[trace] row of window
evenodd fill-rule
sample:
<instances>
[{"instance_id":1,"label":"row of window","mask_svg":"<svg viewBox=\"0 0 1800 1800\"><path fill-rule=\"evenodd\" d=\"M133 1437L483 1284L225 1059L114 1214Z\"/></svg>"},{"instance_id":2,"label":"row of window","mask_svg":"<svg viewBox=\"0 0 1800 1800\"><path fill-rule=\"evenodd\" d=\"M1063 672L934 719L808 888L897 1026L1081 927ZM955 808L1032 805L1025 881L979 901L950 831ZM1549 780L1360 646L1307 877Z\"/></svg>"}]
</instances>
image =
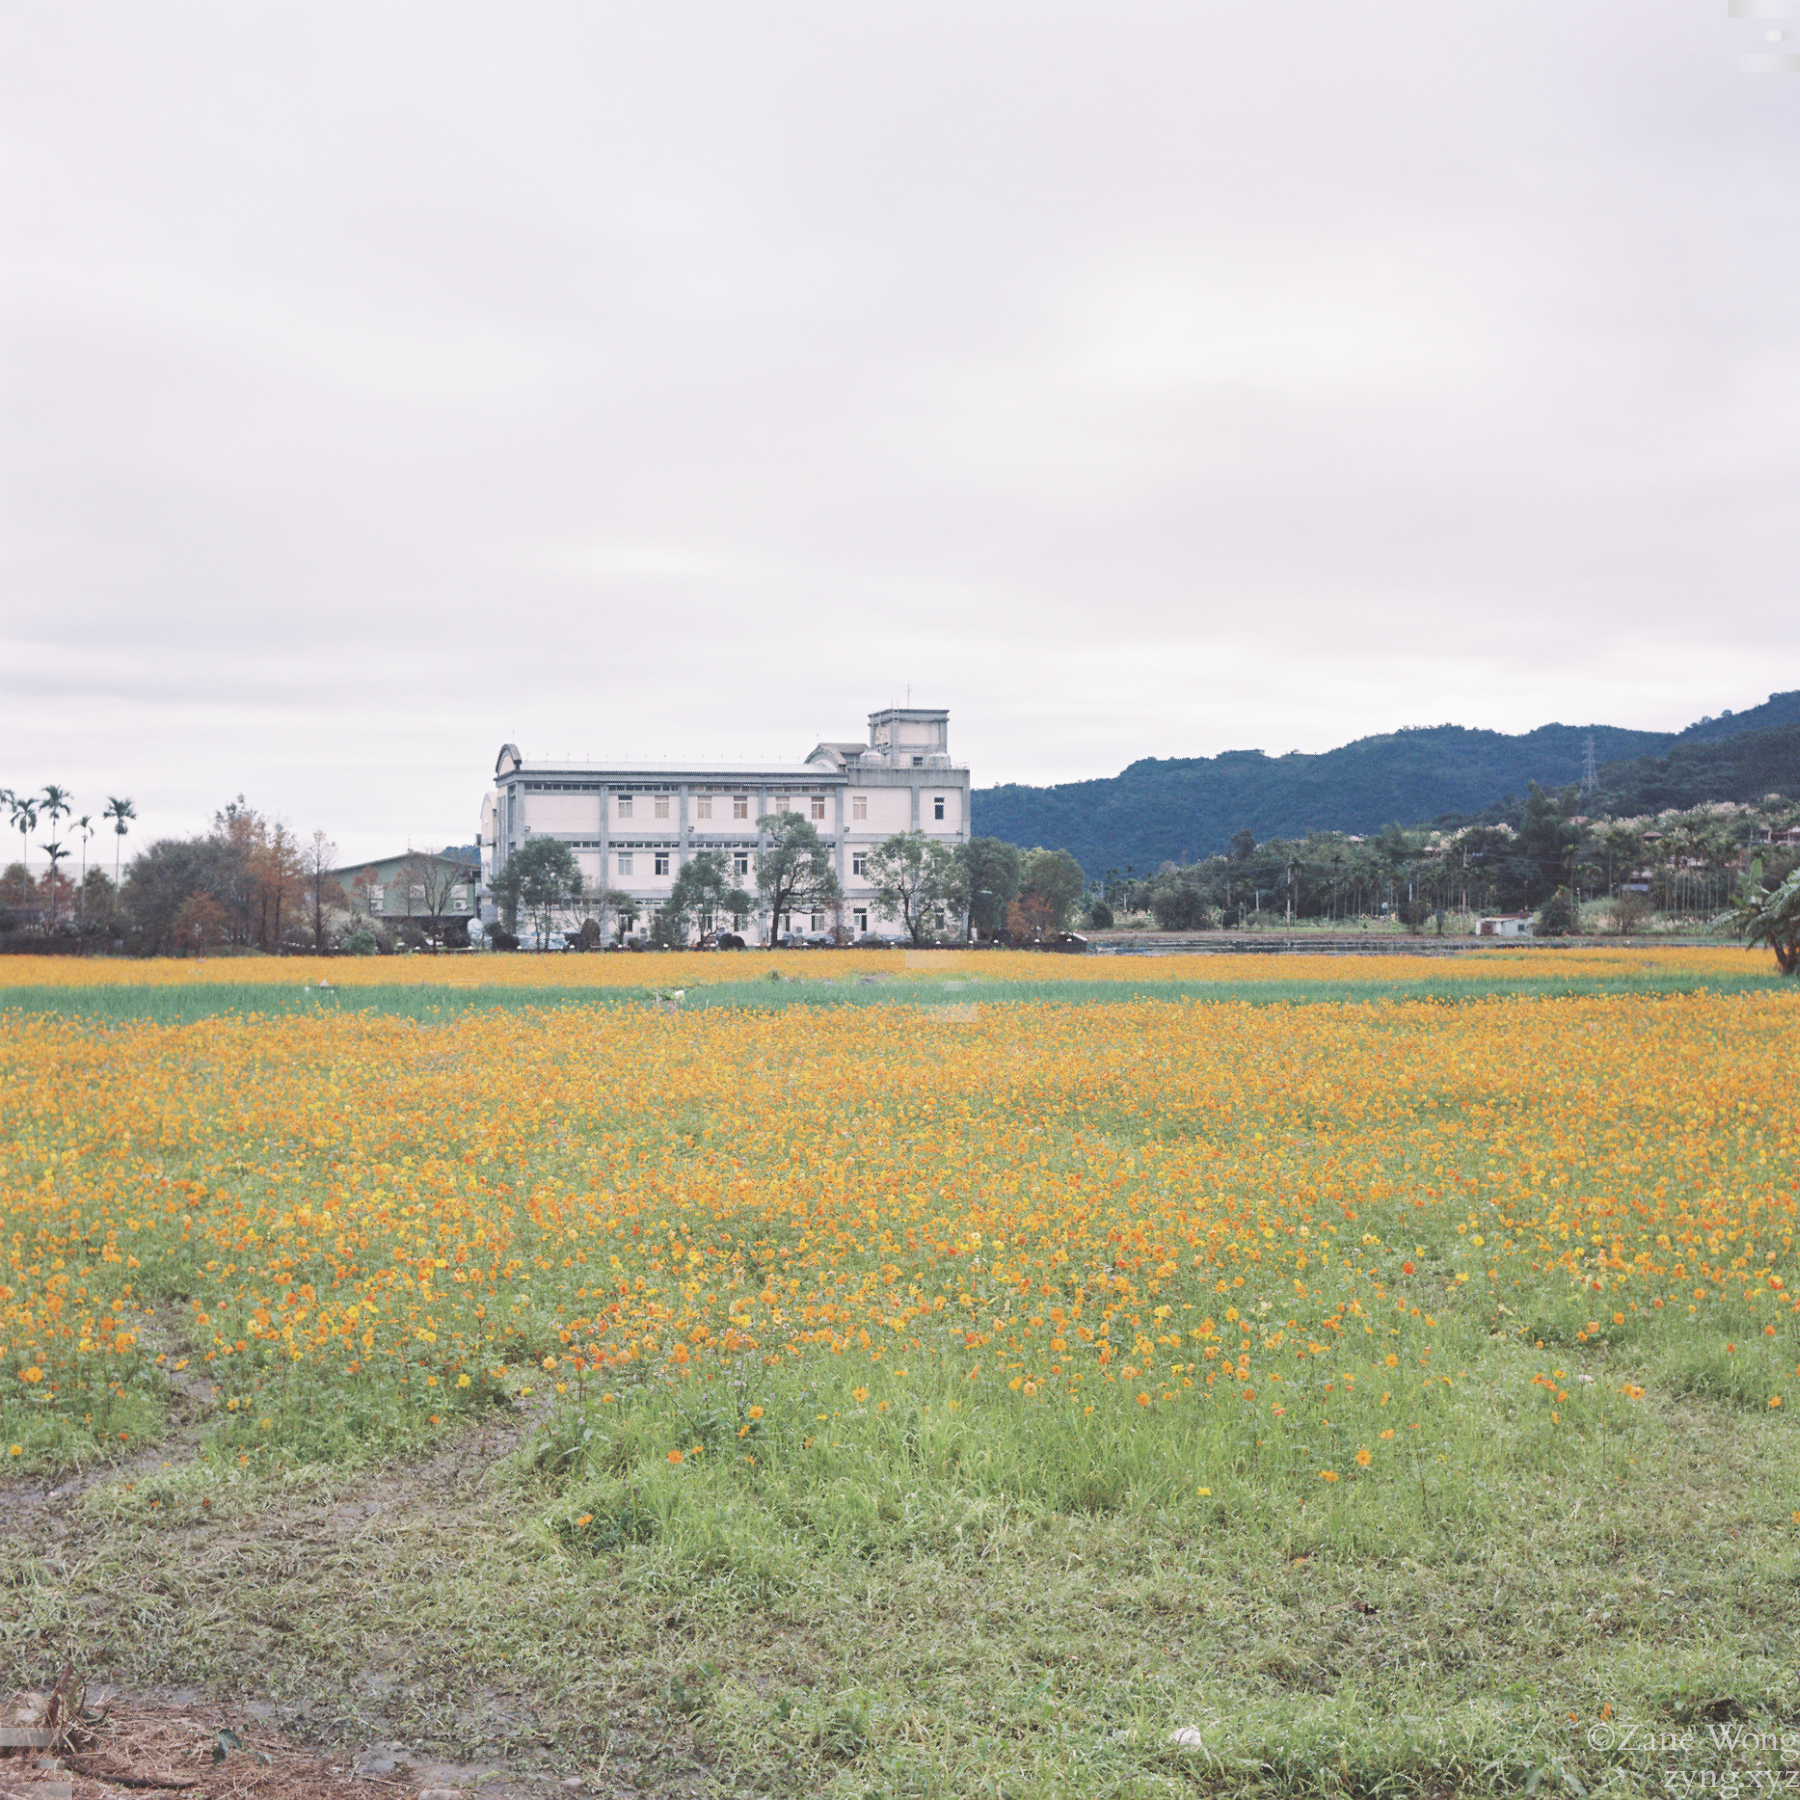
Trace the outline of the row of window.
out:
<instances>
[{"instance_id":1,"label":"row of window","mask_svg":"<svg viewBox=\"0 0 1800 1800\"><path fill-rule=\"evenodd\" d=\"M695 816L700 819L712 819L715 795L702 794L692 797ZM666 819L671 818L671 795L654 793L651 797L653 818ZM750 818L750 795L735 795L730 798L732 819ZM811 795L806 802L812 820L823 821L826 816L826 801L824 795ZM617 816L622 819L634 818L634 795L626 793L616 796ZM858 796L853 801L853 817L867 817L866 797ZM788 796L779 796L776 802L777 812L787 812L790 804Z\"/></svg>"},{"instance_id":2,"label":"row of window","mask_svg":"<svg viewBox=\"0 0 1800 1800\"><path fill-rule=\"evenodd\" d=\"M657 819L669 819L671 815L671 795L654 793L651 797L652 816ZM815 794L807 797L807 811L812 821L825 821L826 815L826 796ZM714 795L693 796L695 816L700 819L712 819ZM731 818L746 819L750 816L750 797L746 795L731 796ZM851 796L851 815L853 820L866 820L868 816L868 796L859 794ZM627 819L635 817L633 794L619 794L616 801L618 818ZM933 817L940 822L946 818L946 795L933 796ZM788 796L778 796L775 811L784 813L791 809Z\"/></svg>"},{"instance_id":3,"label":"row of window","mask_svg":"<svg viewBox=\"0 0 1800 1800\"><path fill-rule=\"evenodd\" d=\"M635 871L635 851L618 849L615 853L617 873L621 876L632 876ZM751 854L747 849L732 852L732 873L738 877L748 876L751 870ZM672 852L665 850L655 850L652 856L654 875L666 876L670 873ZM867 851L857 851L852 853L852 874L857 877L867 877Z\"/></svg>"}]
</instances>

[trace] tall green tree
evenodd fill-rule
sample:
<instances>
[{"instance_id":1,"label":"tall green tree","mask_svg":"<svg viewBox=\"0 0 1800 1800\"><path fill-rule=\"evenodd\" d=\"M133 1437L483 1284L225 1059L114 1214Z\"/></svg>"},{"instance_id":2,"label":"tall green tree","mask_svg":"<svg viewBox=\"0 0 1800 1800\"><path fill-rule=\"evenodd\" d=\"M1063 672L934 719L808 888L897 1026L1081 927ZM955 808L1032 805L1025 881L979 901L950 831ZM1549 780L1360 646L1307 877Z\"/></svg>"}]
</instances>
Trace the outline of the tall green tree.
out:
<instances>
[{"instance_id":1,"label":"tall green tree","mask_svg":"<svg viewBox=\"0 0 1800 1800\"><path fill-rule=\"evenodd\" d=\"M547 837L534 837L511 855L493 885L509 930L516 931L521 910L528 916L538 936L538 949L544 949L562 911L581 905L585 885L573 852L566 843Z\"/></svg>"},{"instance_id":2,"label":"tall green tree","mask_svg":"<svg viewBox=\"0 0 1800 1800\"><path fill-rule=\"evenodd\" d=\"M85 927L86 901L86 854L88 844L94 834L91 815L82 815L73 821L81 840L80 879L78 889L78 917L80 926Z\"/></svg>"},{"instance_id":3,"label":"tall green tree","mask_svg":"<svg viewBox=\"0 0 1800 1800\"><path fill-rule=\"evenodd\" d=\"M59 842L51 842L42 845L51 864L45 881L50 903L50 928L54 931L57 915L58 890L60 883L58 868L59 862L74 854Z\"/></svg>"},{"instance_id":4,"label":"tall green tree","mask_svg":"<svg viewBox=\"0 0 1800 1800\"><path fill-rule=\"evenodd\" d=\"M652 923L652 941L684 948L694 927L705 928L706 921L723 916L740 917L749 913L754 905L750 894L733 880L728 860L724 852L708 851L693 855L681 868L669 894Z\"/></svg>"},{"instance_id":5,"label":"tall green tree","mask_svg":"<svg viewBox=\"0 0 1800 1800\"><path fill-rule=\"evenodd\" d=\"M1025 857L1022 872L1021 897L1034 896L1041 902L1050 927L1059 931L1068 929L1075 907L1085 890L1085 876L1074 856L1065 850L1040 849L1032 849Z\"/></svg>"},{"instance_id":6,"label":"tall green tree","mask_svg":"<svg viewBox=\"0 0 1800 1800\"><path fill-rule=\"evenodd\" d=\"M41 812L49 821L49 828L53 833L57 831L59 820L72 814L72 801L69 791L53 783L45 786L40 808Z\"/></svg>"},{"instance_id":7,"label":"tall green tree","mask_svg":"<svg viewBox=\"0 0 1800 1800\"><path fill-rule=\"evenodd\" d=\"M957 871L952 849L918 831L895 833L867 853L866 874L875 891L876 902L889 917L901 920L914 946L922 944L931 933L932 921L952 897Z\"/></svg>"},{"instance_id":8,"label":"tall green tree","mask_svg":"<svg viewBox=\"0 0 1800 1800\"><path fill-rule=\"evenodd\" d=\"M130 821L136 818L134 803L129 797L109 797L108 804L103 810L101 817L112 821L116 837L114 885L117 889L121 885L120 868L123 838L127 834Z\"/></svg>"},{"instance_id":9,"label":"tall green tree","mask_svg":"<svg viewBox=\"0 0 1800 1800\"><path fill-rule=\"evenodd\" d=\"M35 796L23 794L9 794L7 802L13 826L21 833L22 861L29 873L28 837L30 832L36 829L39 813L39 805Z\"/></svg>"},{"instance_id":10,"label":"tall green tree","mask_svg":"<svg viewBox=\"0 0 1800 1800\"><path fill-rule=\"evenodd\" d=\"M768 841L757 854L756 877L759 900L769 917L769 943L774 943L780 936L782 918L793 911L834 904L842 898L841 887L827 848L810 821L795 812L764 815L756 823Z\"/></svg>"},{"instance_id":11,"label":"tall green tree","mask_svg":"<svg viewBox=\"0 0 1800 1800\"><path fill-rule=\"evenodd\" d=\"M183 928L178 923L184 906L197 895L204 895L216 911L206 912L209 920L226 917L225 897L232 893L236 877L235 847L216 835L182 840L157 840L136 858L120 895L136 948L153 955L170 954L183 946Z\"/></svg>"},{"instance_id":12,"label":"tall green tree","mask_svg":"<svg viewBox=\"0 0 1800 1800\"><path fill-rule=\"evenodd\" d=\"M956 847L954 898L982 938L997 939L1005 929L1008 908L1017 898L1022 880L1023 854L1018 846L992 837L976 837Z\"/></svg>"}]
</instances>

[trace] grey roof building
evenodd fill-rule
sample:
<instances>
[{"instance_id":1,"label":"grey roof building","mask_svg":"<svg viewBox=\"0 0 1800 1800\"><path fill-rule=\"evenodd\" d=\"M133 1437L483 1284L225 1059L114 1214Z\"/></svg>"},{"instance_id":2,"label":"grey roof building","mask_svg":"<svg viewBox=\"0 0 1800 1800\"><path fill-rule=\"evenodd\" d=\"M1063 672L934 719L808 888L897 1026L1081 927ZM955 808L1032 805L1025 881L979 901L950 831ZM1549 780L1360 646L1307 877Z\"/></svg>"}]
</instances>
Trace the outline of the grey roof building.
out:
<instances>
[{"instance_id":1,"label":"grey roof building","mask_svg":"<svg viewBox=\"0 0 1800 1800\"><path fill-rule=\"evenodd\" d=\"M870 713L867 741L821 741L800 762L763 764L597 763L528 759L511 743L500 749L492 789L482 801L479 844L484 891L515 851L532 837L551 836L570 845L588 887L625 893L640 916L662 903L685 860L705 850L724 853L744 885L753 887L755 856L768 843L755 821L781 811L798 811L812 822L832 852L845 897L842 923L854 933L891 928L878 912L863 867L867 851L895 833L916 830L951 846L969 839L970 772L949 757L947 711L906 706ZM823 915L775 922L760 918L750 929L759 939L826 928ZM493 917L492 901L483 901L483 917Z\"/></svg>"}]
</instances>

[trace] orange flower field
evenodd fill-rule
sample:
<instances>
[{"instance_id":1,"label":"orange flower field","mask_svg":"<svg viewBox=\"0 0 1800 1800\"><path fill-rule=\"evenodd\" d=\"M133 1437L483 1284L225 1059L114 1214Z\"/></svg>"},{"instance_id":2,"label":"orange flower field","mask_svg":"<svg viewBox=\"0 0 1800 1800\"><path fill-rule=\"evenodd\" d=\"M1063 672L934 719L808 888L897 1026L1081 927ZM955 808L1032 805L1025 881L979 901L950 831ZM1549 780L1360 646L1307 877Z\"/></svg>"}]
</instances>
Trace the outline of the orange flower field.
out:
<instances>
[{"instance_id":1,"label":"orange flower field","mask_svg":"<svg viewBox=\"0 0 1800 1800\"><path fill-rule=\"evenodd\" d=\"M1784 1405L1795 1361L1795 1007L1775 993L1281 1007L1192 1001L698 1012L573 1008L474 1013L435 1025L371 1014L112 1025L16 1017L4 1032L0 1116L0 1377L12 1443L132 1438L169 1378L204 1373L225 1397L225 1438L240 1456L274 1452L293 1406L394 1404L438 1423L526 1387L602 1399L648 1382L775 1378L774 1370L944 1385L1018 1406L1203 1410L1263 1437L1353 1420L1340 1462L1351 1477L1407 1431L1430 1430L1434 1395L1457 1388L1461 1342L1499 1331L1547 1345L1524 1400L1560 1424L1573 1406L1630 1403L1633 1383L1572 1400L1553 1352L1570 1342L1697 1358L1747 1402Z\"/></svg>"},{"instance_id":2,"label":"orange flower field","mask_svg":"<svg viewBox=\"0 0 1800 1800\"><path fill-rule=\"evenodd\" d=\"M1341 955L1301 952L1259 956L1209 954L1058 957L1023 951L860 950L758 953L744 957L714 953L563 955L450 954L359 958L260 957L151 960L0 957L0 989L284 985L298 989L326 982L335 988L417 987L594 990L638 988L650 981L687 988L764 976L773 969L794 980L823 981L920 971L993 980L1117 983L1236 982L1247 979L1302 983L1317 981L1385 983L1397 980L1483 980L1501 970L1508 979L1530 981L1631 974L1649 967L1661 974L1713 978L1740 976L1767 963L1766 952L1733 947L1642 950L1584 943L1580 948L1497 946L1474 955Z\"/></svg>"}]
</instances>

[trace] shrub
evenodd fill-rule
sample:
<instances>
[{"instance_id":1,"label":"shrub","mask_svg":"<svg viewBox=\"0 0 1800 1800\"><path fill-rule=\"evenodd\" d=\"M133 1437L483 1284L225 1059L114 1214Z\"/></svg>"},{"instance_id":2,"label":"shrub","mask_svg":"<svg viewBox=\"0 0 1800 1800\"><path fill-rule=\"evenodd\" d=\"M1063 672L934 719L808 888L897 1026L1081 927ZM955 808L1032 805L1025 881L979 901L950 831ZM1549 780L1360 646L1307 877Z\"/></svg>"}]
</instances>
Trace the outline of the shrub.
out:
<instances>
[{"instance_id":1,"label":"shrub","mask_svg":"<svg viewBox=\"0 0 1800 1800\"><path fill-rule=\"evenodd\" d=\"M1577 932L1579 927L1578 909L1567 887L1559 887L1538 913L1536 923L1537 934L1541 936L1563 936Z\"/></svg>"},{"instance_id":2,"label":"shrub","mask_svg":"<svg viewBox=\"0 0 1800 1800\"><path fill-rule=\"evenodd\" d=\"M1214 928L1214 917L1203 890L1185 881L1175 879L1154 888L1149 902L1159 929L1170 931L1208 930Z\"/></svg>"}]
</instances>

